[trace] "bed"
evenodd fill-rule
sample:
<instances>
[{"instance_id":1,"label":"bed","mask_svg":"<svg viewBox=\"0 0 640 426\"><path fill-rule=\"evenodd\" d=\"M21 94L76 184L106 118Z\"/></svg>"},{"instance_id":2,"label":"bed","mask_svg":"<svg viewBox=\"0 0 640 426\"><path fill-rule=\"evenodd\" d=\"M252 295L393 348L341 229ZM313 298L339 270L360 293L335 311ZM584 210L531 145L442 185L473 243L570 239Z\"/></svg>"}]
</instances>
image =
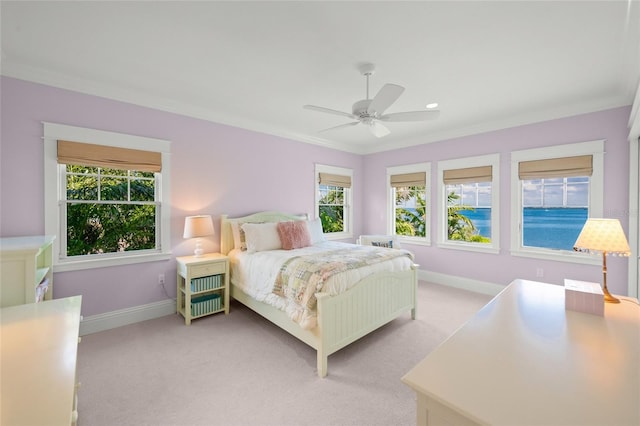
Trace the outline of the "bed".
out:
<instances>
[{"instance_id":1,"label":"bed","mask_svg":"<svg viewBox=\"0 0 640 426\"><path fill-rule=\"evenodd\" d=\"M313 294L315 305L313 327L303 327L299 322L292 319L290 312L254 298L245 292L238 277L240 268L241 249L235 247L238 240L237 230L244 224L262 224L298 221L306 221L307 216L270 211L257 213L242 217L230 218L226 215L221 216L221 253L231 256L231 276L230 283L231 297L254 311L313 348L317 351L317 375L324 378L327 374L327 362L328 356L394 319L408 312L414 320L416 311L417 266L411 261L401 269L395 266L392 272L378 266L376 271L350 284L347 289L337 294L330 294L324 289ZM279 255L287 250L275 250L268 255ZM311 248L288 250L292 253L302 250L315 250ZM360 246L348 245L355 249Z\"/></svg>"}]
</instances>

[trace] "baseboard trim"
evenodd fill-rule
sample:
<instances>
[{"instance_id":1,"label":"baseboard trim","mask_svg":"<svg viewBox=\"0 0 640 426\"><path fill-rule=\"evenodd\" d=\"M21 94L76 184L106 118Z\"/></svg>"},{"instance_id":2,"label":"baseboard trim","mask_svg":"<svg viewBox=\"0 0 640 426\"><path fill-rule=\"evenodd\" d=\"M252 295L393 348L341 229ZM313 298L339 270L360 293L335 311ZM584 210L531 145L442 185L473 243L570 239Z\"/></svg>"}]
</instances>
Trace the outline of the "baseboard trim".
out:
<instances>
[{"instance_id":1,"label":"baseboard trim","mask_svg":"<svg viewBox=\"0 0 640 426\"><path fill-rule=\"evenodd\" d=\"M174 300L169 299L152 303L99 314L83 318L80 324L80 335L86 335L134 323L161 317L176 313L176 304Z\"/></svg>"},{"instance_id":2,"label":"baseboard trim","mask_svg":"<svg viewBox=\"0 0 640 426\"><path fill-rule=\"evenodd\" d=\"M418 279L429 282L442 285L458 288L478 293L494 296L501 292L506 287L494 283L486 282L473 279L444 274L425 270L418 270Z\"/></svg>"},{"instance_id":3,"label":"baseboard trim","mask_svg":"<svg viewBox=\"0 0 640 426\"><path fill-rule=\"evenodd\" d=\"M176 306L174 300L168 299L166 300L104 313L86 317L80 322L80 335L85 335L107 330L176 313ZM424 270L418 270L418 279L424 281L494 296L506 287L497 284L466 278Z\"/></svg>"}]
</instances>

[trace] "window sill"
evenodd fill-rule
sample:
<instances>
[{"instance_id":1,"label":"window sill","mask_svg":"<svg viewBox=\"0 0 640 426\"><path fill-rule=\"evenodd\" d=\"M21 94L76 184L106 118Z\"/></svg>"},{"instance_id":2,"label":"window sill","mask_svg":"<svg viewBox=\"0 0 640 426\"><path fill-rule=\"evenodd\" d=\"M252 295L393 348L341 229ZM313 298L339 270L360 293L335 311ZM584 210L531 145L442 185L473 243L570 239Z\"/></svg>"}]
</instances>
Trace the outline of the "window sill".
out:
<instances>
[{"instance_id":1,"label":"window sill","mask_svg":"<svg viewBox=\"0 0 640 426\"><path fill-rule=\"evenodd\" d=\"M444 242L440 242L437 244L439 248L456 250L477 252L493 254L499 254L500 252L499 247L495 247L484 243L468 243L462 242L456 243Z\"/></svg>"},{"instance_id":2,"label":"window sill","mask_svg":"<svg viewBox=\"0 0 640 426\"><path fill-rule=\"evenodd\" d=\"M602 265L602 256L593 256L588 254L566 251L568 250L546 250L524 249L520 249L518 250L511 250L510 255L515 256L524 257L555 261L594 265Z\"/></svg>"},{"instance_id":3,"label":"window sill","mask_svg":"<svg viewBox=\"0 0 640 426\"><path fill-rule=\"evenodd\" d=\"M167 253L161 253L143 254L124 256L99 257L95 258L80 260L58 261L60 263L54 264L54 272L64 272L90 269L125 265L149 262L170 260L172 256L170 251Z\"/></svg>"},{"instance_id":4,"label":"window sill","mask_svg":"<svg viewBox=\"0 0 640 426\"><path fill-rule=\"evenodd\" d=\"M349 232L337 232L335 233L324 233L325 239L328 240L340 240L349 239L353 238L353 234Z\"/></svg>"},{"instance_id":5,"label":"window sill","mask_svg":"<svg viewBox=\"0 0 640 426\"><path fill-rule=\"evenodd\" d=\"M431 246L431 241L425 238L404 238L401 236L397 236L398 238L398 242L402 245L412 245L427 246Z\"/></svg>"}]
</instances>

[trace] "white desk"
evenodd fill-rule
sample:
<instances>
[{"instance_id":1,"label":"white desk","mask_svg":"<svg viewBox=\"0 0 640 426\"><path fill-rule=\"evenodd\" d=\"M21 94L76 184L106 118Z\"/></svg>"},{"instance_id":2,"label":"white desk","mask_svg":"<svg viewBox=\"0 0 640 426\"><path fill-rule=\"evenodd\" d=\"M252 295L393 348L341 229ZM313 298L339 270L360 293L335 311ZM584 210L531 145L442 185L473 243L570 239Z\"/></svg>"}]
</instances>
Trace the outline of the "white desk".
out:
<instances>
[{"instance_id":1,"label":"white desk","mask_svg":"<svg viewBox=\"0 0 640 426\"><path fill-rule=\"evenodd\" d=\"M74 425L77 415L75 405L76 366L80 316L81 295L69 298L59 299L4 308L0 310L0 366L1 370L0 389L0 424L13 426L22 425Z\"/></svg>"},{"instance_id":2,"label":"white desk","mask_svg":"<svg viewBox=\"0 0 640 426\"><path fill-rule=\"evenodd\" d=\"M564 310L564 287L531 281L515 280L466 324L401 379L417 392L417 422L421 425L473 425L480 424L503 425L640 425L640 306L627 301L619 304L606 304L604 317Z\"/></svg>"}]
</instances>

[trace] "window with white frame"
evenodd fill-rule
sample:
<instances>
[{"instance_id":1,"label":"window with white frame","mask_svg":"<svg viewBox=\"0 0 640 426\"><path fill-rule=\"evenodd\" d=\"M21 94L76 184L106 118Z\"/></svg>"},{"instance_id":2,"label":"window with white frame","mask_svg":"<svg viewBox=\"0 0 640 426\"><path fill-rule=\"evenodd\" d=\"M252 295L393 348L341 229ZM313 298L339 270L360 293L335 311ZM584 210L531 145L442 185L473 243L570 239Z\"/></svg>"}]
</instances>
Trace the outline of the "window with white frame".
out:
<instances>
[{"instance_id":1,"label":"window with white frame","mask_svg":"<svg viewBox=\"0 0 640 426\"><path fill-rule=\"evenodd\" d=\"M581 261L584 256L573 252L573 245L588 217L601 217L603 201L603 165L604 141L587 142L547 147L513 152L511 156L512 178L512 227L511 250L513 254L534 257Z\"/></svg>"},{"instance_id":2,"label":"window with white frame","mask_svg":"<svg viewBox=\"0 0 640 426\"><path fill-rule=\"evenodd\" d=\"M388 232L398 236L405 242L420 244L430 244L430 228L427 214L430 203L430 189L429 180L431 172L430 162L392 167L387 168L389 218L388 225Z\"/></svg>"},{"instance_id":3,"label":"window with white frame","mask_svg":"<svg viewBox=\"0 0 640 426\"><path fill-rule=\"evenodd\" d=\"M499 165L500 157L498 153L488 155L448 160L438 162L438 245L449 248L498 253L499 249Z\"/></svg>"},{"instance_id":4,"label":"window with white frame","mask_svg":"<svg viewBox=\"0 0 640 426\"><path fill-rule=\"evenodd\" d=\"M56 235L54 262L56 271L82 269L169 258L169 173L170 169L169 142L165 141L49 123L45 123L45 233Z\"/></svg>"},{"instance_id":5,"label":"window with white frame","mask_svg":"<svg viewBox=\"0 0 640 426\"><path fill-rule=\"evenodd\" d=\"M350 169L332 166L322 165L317 164L315 168L316 184L316 198L317 216L320 218L325 236L330 239L342 239L352 237L352 189L353 171Z\"/></svg>"}]
</instances>

